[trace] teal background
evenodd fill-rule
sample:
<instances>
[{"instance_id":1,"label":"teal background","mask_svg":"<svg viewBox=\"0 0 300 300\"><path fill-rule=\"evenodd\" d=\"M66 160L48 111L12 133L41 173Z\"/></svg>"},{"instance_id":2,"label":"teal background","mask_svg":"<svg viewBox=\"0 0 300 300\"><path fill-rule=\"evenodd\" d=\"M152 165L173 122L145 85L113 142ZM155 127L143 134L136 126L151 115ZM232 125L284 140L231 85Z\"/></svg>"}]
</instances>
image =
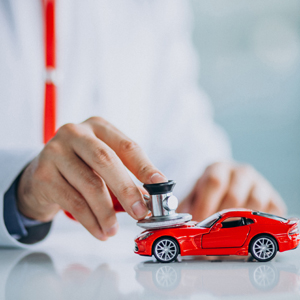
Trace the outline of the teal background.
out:
<instances>
[{"instance_id":1,"label":"teal background","mask_svg":"<svg viewBox=\"0 0 300 300\"><path fill-rule=\"evenodd\" d=\"M290 214L300 214L300 137L299 133L300 117L300 0L256 0L252 1L230 0L191 0L194 16L194 42L200 58L200 68L199 83L209 95L215 108L215 119L227 132L231 140L234 158L239 161L250 163L267 178L280 193L287 203Z\"/></svg>"}]
</instances>

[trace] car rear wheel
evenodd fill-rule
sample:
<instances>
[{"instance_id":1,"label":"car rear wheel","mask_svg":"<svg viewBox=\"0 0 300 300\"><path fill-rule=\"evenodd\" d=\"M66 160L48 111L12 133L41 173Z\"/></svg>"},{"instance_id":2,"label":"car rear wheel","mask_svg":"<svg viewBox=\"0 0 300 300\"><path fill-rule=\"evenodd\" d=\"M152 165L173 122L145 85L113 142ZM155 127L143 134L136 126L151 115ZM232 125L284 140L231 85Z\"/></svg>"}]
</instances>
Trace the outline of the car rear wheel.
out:
<instances>
[{"instance_id":1,"label":"car rear wheel","mask_svg":"<svg viewBox=\"0 0 300 300\"><path fill-rule=\"evenodd\" d=\"M254 259L261 262L266 262L272 260L275 256L277 252L277 244L274 238L270 236L266 235L262 235L257 237L256 237L251 241L250 248L250 252Z\"/></svg>"},{"instance_id":2,"label":"car rear wheel","mask_svg":"<svg viewBox=\"0 0 300 300\"><path fill-rule=\"evenodd\" d=\"M168 263L174 261L177 257L179 253L179 248L177 243L174 239L166 237L164 237L157 240L154 245L153 250L154 255L158 261L164 263Z\"/></svg>"}]
</instances>

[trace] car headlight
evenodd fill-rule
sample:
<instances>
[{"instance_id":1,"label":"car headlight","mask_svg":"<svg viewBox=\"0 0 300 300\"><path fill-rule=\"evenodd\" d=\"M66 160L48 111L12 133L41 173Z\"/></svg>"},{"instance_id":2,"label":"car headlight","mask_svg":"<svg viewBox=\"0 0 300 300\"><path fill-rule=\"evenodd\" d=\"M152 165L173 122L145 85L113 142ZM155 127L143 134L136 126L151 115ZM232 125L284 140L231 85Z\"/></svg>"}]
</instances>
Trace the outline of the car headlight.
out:
<instances>
[{"instance_id":1,"label":"car headlight","mask_svg":"<svg viewBox=\"0 0 300 300\"><path fill-rule=\"evenodd\" d=\"M146 233L142 235L139 237L139 240L143 240L146 239L154 233Z\"/></svg>"},{"instance_id":2,"label":"car headlight","mask_svg":"<svg viewBox=\"0 0 300 300\"><path fill-rule=\"evenodd\" d=\"M140 251L139 250L137 243L135 243L134 251L136 252Z\"/></svg>"}]
</instances>

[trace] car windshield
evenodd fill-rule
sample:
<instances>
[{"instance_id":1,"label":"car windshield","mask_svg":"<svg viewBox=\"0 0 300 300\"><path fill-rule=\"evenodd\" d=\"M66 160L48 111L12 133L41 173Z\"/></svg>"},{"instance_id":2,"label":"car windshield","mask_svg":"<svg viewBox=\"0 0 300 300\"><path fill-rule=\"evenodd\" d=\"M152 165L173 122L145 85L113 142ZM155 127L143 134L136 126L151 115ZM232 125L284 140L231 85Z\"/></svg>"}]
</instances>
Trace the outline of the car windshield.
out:
<instances>
[{"instance_id":1,"label":"car windshield","mask_svg":"<svg viewBox=\"0 0 300 300\"><path fill-rule=\"evenodd\" d=\"M253 215L256 215L272 219L283 222L287 222L288 220L282 217L281 217L274 215L266 213L258 212L253 212Z\"/></svg>"},{"instance_id":2,"label":"car windshield","mask_svg":"<svg viewBox=\"0 0 300 300\"><path fill-rule=\"evenodd\" d=\"M213 215L198 223L197 224L196 226L199 227L209 228L213 226L216 222L218 220L222 217L221 216L219 213L217 213L213 214Z\"/></svg>"}]
</instances>

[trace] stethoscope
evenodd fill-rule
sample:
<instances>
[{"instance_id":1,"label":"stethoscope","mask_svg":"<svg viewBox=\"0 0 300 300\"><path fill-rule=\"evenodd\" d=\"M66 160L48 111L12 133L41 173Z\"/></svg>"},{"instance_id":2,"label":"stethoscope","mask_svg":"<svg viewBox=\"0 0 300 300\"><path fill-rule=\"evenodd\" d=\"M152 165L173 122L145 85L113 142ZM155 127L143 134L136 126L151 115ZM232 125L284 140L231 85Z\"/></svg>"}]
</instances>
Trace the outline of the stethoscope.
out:
<instances>
[{"instance_id":1,"label":"stethoscope","mask_svg":"<svg viewBox=\"0 0 300 300\"><path fill-rule=\"evenodd\" d=\"M44 112L43 135L44 145L55 135L56 129L56 112L57 90L55 79L56 67L56 37L55 18L56 0L42 0L44 16L44 32L45 68L46 74L44 96ZM178 205L178 199L171 193L176 183L171 180L165 183L153 184L146 184L144 185L150 196L144 195L144 199L151 214L146 218L137 222L137 225L146 229L154 229L168 227L180 226L186 222L191 220L192 216L189 214L177 214L175 211ZM124 212L123 208L115 196L111 192L111 195L114 206L115 212ZM69 212L65 212L67 216L73 219L73 217Z\"/></svg>"}]
</instances>

